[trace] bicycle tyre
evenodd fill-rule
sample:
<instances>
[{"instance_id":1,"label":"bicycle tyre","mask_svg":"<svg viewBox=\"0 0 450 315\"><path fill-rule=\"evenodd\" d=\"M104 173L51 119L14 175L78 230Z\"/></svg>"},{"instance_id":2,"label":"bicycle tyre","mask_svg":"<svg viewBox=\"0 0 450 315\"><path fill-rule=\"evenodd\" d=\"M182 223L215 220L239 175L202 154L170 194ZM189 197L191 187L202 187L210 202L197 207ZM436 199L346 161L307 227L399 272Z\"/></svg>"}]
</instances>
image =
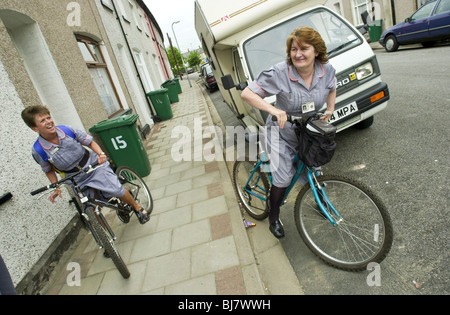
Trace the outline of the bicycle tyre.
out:
<instances>
[{"instance_id":1,"label":"bicycle tyre","mask_svg":"<svg viewBox=\"0 0 450 315\"><path fill-rule=\"evenodd\" d=\"M117 249L114 241L111 236L104 228L101 224L95 212L94 207L89 206L85 211L88 217L90 222L93 229L97 235L102 245L105 250L107 255L111 258L114 264L124 279L128 279L130 277L130 273L126 265L120 255Z\"/></svg>"},{"instance_id":2,"label":"bicycle tyre","mask_svg":"<svg viewBox=\"0 0 450 315\"><path fill-rule=\"evenodd\" d=\"M130 192L133 197L148 214L150 215L153 209L153 201L152 196L144 180L131 168L127 166L122 166L116 169L116 174L119 178L119 180L124 187L126 189Z\"/></svg>"},{"instance_id":3,"label":"bicycle tyre","mask_svg":"<svg viewBox=\"0 0 450 315\"><path fill-rule=\"evenodd\" d=\"M393 230L389 213L381 200L370 188L358 181L345 176L337 175L324 175L316 178L322 187L325 183L325 191L329 199L344 220L334 227L319 211L310 186L306 184L298 194L295 204L295 220L297 228L304 242L313 253L331 266L348 271L361 271L366 270L368 264L372 262L379 263L387 256L392 245L393 237Z\"/></svg>"},{"instance_id":4,"label":"bicycle tyre","mask_svg":"<svg viewBox=\"0 0 450 315\"><path fill-rule=\"evenodd\" d=\"M264 220L269 214L268 197L270 186L267 175L258 168L255 173L251 181L249 189L252 193L258 195L259 198L245 190L245 186L252 172L256 165L256 162L244 161L236 161L233 168L233 186L238 197L241 205L250 216L258 220Z\"/></svg>"}]
</instances>

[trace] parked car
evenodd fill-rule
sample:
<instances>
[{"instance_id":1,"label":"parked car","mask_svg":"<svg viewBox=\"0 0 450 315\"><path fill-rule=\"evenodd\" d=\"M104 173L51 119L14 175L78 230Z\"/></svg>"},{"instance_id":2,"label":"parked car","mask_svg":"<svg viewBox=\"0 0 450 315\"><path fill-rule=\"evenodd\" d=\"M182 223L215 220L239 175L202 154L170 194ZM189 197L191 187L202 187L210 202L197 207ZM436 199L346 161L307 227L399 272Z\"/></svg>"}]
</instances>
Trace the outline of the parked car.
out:
<instances>
[{"instance_id":1,"label":"parked car","mask_svg":"<svg viewBox=\"0 0 450 315\"><path fill-rule=\"evenodd\" d=\"M210 65L208 64L204 66L202 66L201 71L201 76L202 80L205 85L205 87L211 91L217 89L218 87L216 80L213 73Z\"/></svg>"},{"instance_id":2,"label":"parked car","mask_svg":"<svg viewBox=\"0 0 450 315\"><path fill-rule=\"evenodd\" d=\"M194 73L196 71L192 68L188 68L187 71L188 74Z\"/></svg>"},{"instance_id":3,"label":"parked car","mask_svg":"<svg viewBox=\"0 0 450 315\"><path fill-rule=\"evenodd\" d=\"M450 0L433 0L427 2L412 15L403 22L397 24L383 32L379 41L380 44L389 52L396 51L400 45L420 43L425 47L433 46L436 42L441 40L450 39Z\"/></svg>"}]
</instances>

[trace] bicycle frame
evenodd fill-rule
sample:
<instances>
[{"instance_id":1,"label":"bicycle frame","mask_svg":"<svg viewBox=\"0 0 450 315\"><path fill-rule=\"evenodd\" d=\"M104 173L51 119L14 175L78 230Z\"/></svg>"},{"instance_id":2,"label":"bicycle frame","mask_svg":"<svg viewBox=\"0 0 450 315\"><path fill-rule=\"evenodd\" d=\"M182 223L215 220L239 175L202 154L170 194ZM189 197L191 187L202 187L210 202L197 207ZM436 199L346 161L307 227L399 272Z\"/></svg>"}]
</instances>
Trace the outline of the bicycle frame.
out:
<instances>
[{"instance_id":1,"label":"bicycle frame","mask_svg":"<svg viewBox=\"0 0 450 315\"><path fill-rule=\"evenodd\" d=\"M319 175L319 172L313 172L309 167L307 176L309 184L311 188L317 204L322 212L334 227L340 224L344 220L332 204L327 195L324 186L321 186L317 180L316 176ZM336 222L325 207L323 203L319 197L318 188L321 192L321 195L325 202L331 209L335 215L339 218Z\"/></svg>"},{"instance_id":2,"label":"bicycle frame","mask_svg":"<svg viewBox=\"0 0 450 315\"><path fill-rule=\"evenodd\" d=\"M260 168L260 166L262 162L260 159L257 164L255 166L245 186L245 188L246 192L250 194L255 197L256 197L264 201L265 202L267 202L267 199L263 197L258 194L254 193L251 189L247 188L249 187L249 184L255 173L258 168ZM255 185L263 191L264 191L264 188L258 185L259 179L259 177Z\"/></svg>"},{"instance_id":3,"label":"bicycle frame","mask_svg":"<svg viewBox=\"0 0 450 315\"><path fill-rule=\"evenodd\" d=\"M72 183L75 194L75 199L78 199L81 204L81 210L77 205L77 209L81 217L85 219L84 221L87 225L99 247L101 248L103 247L96 233L92 227L88 216L86 213L86 209L90 206L94 207L94 211L98 218L101 225L106 229L113 239L113 241L117 239L106 219L100 211L102 206L105 206L114 209L119 209L123 211L129 212L132 210L118 203L119 204L114 204L97 199L93 199L88 197L83 194L83 191L87 189L91 189L93 188L86 187L85 189L81 189L74 178L82 172L87 173L91 172L100 167L97 163L91 165L80 170L80 171L62 179L54 183L39 189L30 193L34 195L47 189L54 188L63 183L69 181Z\"/></svg>"},{"instance_id":4,"label":"bicycle frame","mask_svg":"<svg viewBox=\"0 0 450 315\"><path fill-rule=\"evenodd\" d=\"M75 177L82 173L87 174L106 164L99 166L97 161L90 165L86 166L75 173L56 182L32 191L30 195L35 195L47 190L58 187L62 183L70 181L74 193L71 202L75 203L77 210L84 225L87 226L100 249L105 248L104 256L112 259L113 262L124 279L130 278L130 273L126 265L120 255L115 244L116 237L110 226L101 211L101 207L105 206L116 210L119 219L128 224L130 215L133 211L132 206L122 202L120 198L110 202L103 201L101 197L97 197L97 192L102 192L88 186L82 189L76 182ZM126 171L124 175L118 170L120 175L119 180L122 184L133 179L127 178ZM93 189L94 195L84 192L89 189ZM152 201L147 187L145 185L145 189L148 193L149 201ZM135 191L139 191L140 185L135 185L138 189ZM131 170L130 176L135 172Z\"/></svg>"},{"instance_id":5,"label":"bicycle frame","mask_svg":"<svg viewBox=\"0 0 450 315\"><path fill-rule=\"evenodd\" d=\"M90 206L94 207L94 211L98 218L101 225L106 229L113 239L115 241L117 238L108 223L101 211L101 206L106 206L112 208L118 208L125 211L129 211L130 210L118 204L115 205L101 200L96 199L92 199L84 195L82 191L73 178L73 177L69 179L73 184L74 191L76 192L77 197L80 201L83 206L80 215L84 218L87 225L92 234L100 249L103 247L95 231L92 227L88 216L84 211Z\"/></svg>"},{"instance_id":6,"label":"bicycle frame","mask_svg":"<svg viewBox=\"0 0 450 315\"><path fill-rule=\"evenodd\" d=\"M322 175L320 171L317 171L313 168L307 166L307 179L312 191L316 202L322 212L325 216L330 222L333 226L337 226L343 219L339 213L334 207L328 197L323 186L321 186L317 180L316 176ZM249 194L262 200L267 203L267 198L256 193L251 189L249 187L250 182L255 175L256 170L261 168L261 165L268 162L264 162L258 158L258 161L251 173L249 178L245 186L245 191ZM288 196L306 166L303 161L298 168L292 180L285 193L283 201L281 205L285 204ZM319 197L318 188L321 192L321 194L325 203L330 207L332 211L338 219L337 221L333 218ZM264 188L258 185L259 179L258 178L255 185L264 192ZM272 177L271 173L268 173L270 184L273 185ZM294 164L299 161L299 157L297 155L294 160Z\"/></svg>"}]
</instances>

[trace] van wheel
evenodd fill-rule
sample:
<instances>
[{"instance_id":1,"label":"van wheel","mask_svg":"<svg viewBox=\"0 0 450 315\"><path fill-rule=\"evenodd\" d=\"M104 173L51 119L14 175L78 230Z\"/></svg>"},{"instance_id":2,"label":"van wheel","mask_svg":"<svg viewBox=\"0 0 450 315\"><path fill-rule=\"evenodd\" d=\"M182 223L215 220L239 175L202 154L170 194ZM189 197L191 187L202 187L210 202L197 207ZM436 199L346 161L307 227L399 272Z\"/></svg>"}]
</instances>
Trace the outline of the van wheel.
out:
<instances>
[{"instance_id":1,"label":"van wheel","mask_svg":"<svg viewBox=\"0 0 450 315\"><path fill-rule=\"evenodd\" d=\"M399 46L398 42L395 36L391 34L387 36L385 40L385 48L387 52L392 52L397 51L397 50Z\"/></svg>"},{"instance_id":2,"label":"van wheel","mask_svg":"<svg viewBox=\"0 0 450 315\"><path fill-rule=\"evenodd\" d=\"M368 118L356 124L355 123L355 128L360 129L360 130L368 128L373 124L374 120L374 116L372 116Z\"/></svg>"}]
</instances>

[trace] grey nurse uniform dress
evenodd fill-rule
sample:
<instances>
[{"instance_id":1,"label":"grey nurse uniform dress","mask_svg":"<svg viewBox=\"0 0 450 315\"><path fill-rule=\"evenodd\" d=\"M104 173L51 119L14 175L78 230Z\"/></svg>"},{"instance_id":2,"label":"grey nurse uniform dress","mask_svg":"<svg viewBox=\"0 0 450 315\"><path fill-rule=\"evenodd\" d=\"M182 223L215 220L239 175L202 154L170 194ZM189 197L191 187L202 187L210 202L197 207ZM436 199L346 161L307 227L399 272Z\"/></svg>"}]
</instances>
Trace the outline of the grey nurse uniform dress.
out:
<instances>
[{"instance_id":1,"label":"grey nurse uniform dress","mask_svg":"<svg viewBox=\"0 0 450 315\"><path fill-rule=\"evenodd\" d=\"M60 170L71 170L75 168L84 155L86 150L83 146L87 146L92 142L93 138L85 132L70 126L66 126L72 130L75 135L75 139L65 134L64 131L57 127L57 132L59 140L59 145L54 144L47 141L39 135L38 140L48 157L50 162L45 162L33 147L32 154L34 158L41 166L43 172L49 172L52 168L52 164ZM120 183L116 175L109 166L109 162L106 162L104 166L88 174L83 173L75 177L77 184L82 188L88 186L102 192L103 196L107 199L114 197L121 197L126 193L123 187ZM93 152L89 152L89 158L85 165L89 165L97 161L98 155ZM85 193L90 197L94 197L92 189ZM65 182L71 186L71 181ZM65 174L70 176L70 173Z\"/></svg>"},{"instance_id":2,"label":"grey nurse uniform dress","mask_svg":"<svg viewBox=\"0 0 450 315\"><path fill-rule=\"evenodd\" d=\"M314 73L311 87L307 88L304 81L299 74L294 66L289 64L285 61L279 63L270 69L262 72L248 87L255 93L263 98L276 95L276 100L275 107L285 111L289 114L295 116L311 116L322 108L330 92L336 89L335 69L330 63L322 64L316 60ZM280 129L277 122L272 122L272 117L270 114L266 119L267 135L267 148L271 162L271 170L273 177L273 184L281 188L289 186L298 166L292 164L296 154L296 148L298 145L298 141L295 131L295 125L287 122L284 128ZM279 141L274 141L272 132L279 132Z\"/></svg>"}]
</instances>

